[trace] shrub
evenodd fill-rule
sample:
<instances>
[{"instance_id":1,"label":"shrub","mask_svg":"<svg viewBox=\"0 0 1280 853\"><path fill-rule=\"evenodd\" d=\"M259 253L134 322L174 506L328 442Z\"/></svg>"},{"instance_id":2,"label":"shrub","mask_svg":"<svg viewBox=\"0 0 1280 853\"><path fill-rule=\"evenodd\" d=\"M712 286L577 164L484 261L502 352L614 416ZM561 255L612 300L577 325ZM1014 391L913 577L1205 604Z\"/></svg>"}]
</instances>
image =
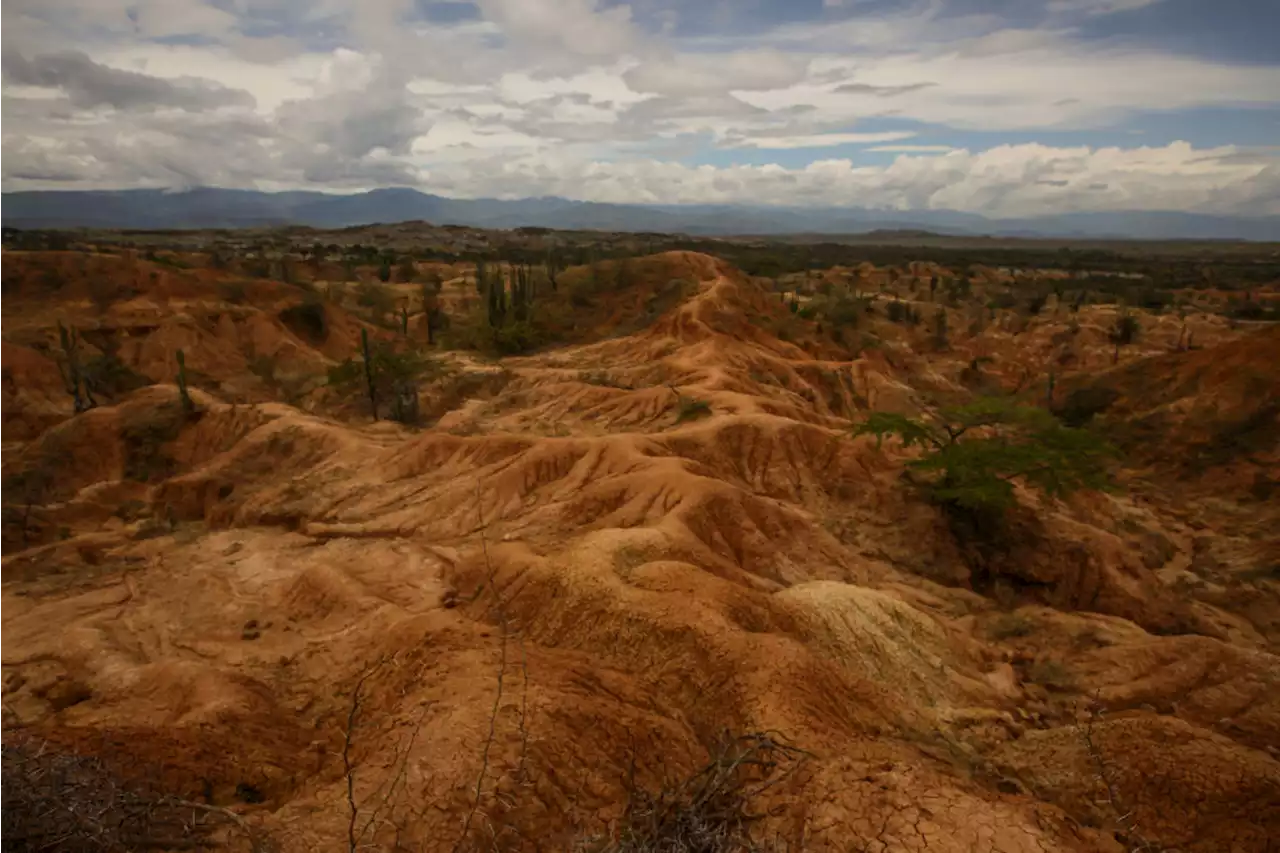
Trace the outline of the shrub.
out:
<instances>
[{"instance_id":1,"label":"shrub","mask_svg":"<svg viewBox=\"0 0 1280 853\"><path fill-rule=\"evenodd\" d=\"M1059 407L1054 409L1054 413L1066 426L1076 428L1086 425L1098 414L1105 412L1121 396L1117 390L1102 386L1096 386L1077 389L1071 392Z\"/></svg>"},{"instance_id":2,"label":"shrub","mask_svg":"<svg viewBox=\"0 0 1280 853\"><path fill-rule=\"evenodd\" d=\"M1027 616L1017 613L1006 613L998 617L990 626L989 633L993 639L1000 640L1027 636L1035 631L1035 623Z\"/></svg>"},{"instance_id":3,"label":"shrub","mask_svg":"<svg viewBox=\"0 0 1280 853\"><path fill-rule=\"evenodd\" d=\"M101 759L71 752L24 733L6 733L3 749L3 838L12 850L117 851L152 849L176 850L214 848L229 827L247 834L251 850L266 851L270 843L249 831L243 819L228 810L183 800L162 791L155 783L136 770L133 778L125 778Z\"/></svg>"},{"instance_id":4,"label":"shrub","mask_svg":"<svg viewBox=\"0 0 1280 853\"><path fill-rule=\"evenodd\" d=\"M706 401L698 398L677 394L677 414L676 423L678 424L710 415L712 411L710 404Z\"/></svg>"},{"instance_id":5,"label":"shrub","mask_svg":"<svg viewBox=\"0 0 1280 853\"><path fill-rule=\"evenodd\" d=\"M144 482L167 478L176 472L177 463L167 452L163 446L177 438L187 417L179 403L167 403L153 409L137 413L122 424L121 436L124 447L124 474L127 479Z\"/></svg>"},{"instance_id":6,"label":"shrub","mask_svg":"<svg viewBox=\"0 0 1280 853\"><path fill-rule=\"evenodd\" d=\"M370 314L376 322L382 323L385 318L395 307L395 299L391 291L383 285L371 282L363 282L356 288L357 304L370 310Z\"/></svg>"},{"instance_id":7,"label":"shrub","mask_svg":"<svg viewBox=\"0 0 1280 853\"><path fill-rule=\"evenodd\" d=\"M311 343L322 343L328 336L327 320L324 305L320 302L306 301L285 309L278 315L282 323L291 331Z\"/></svg>"},{"instance_id":8,"label":"shrub","mask_svg":"<svg viewBox=\"0 0 1280 853\"><path fill-rule=\"evenodd\" d=\"M1074 689L1075 681L1069 670L1058 660L1047 658L1034 662L1027 671L1027 677L1030 681L1043 686L1051 690L1063 692Z\"/></svg>"},{"instance_id":9,"label":"shrub","mask_svg":"<svg viewBox=\"0 0 1280 853\"><path fill-rule=\"evenodd\" d=\"M219 291L222 298L229 303L237 305L241 304L245 301L247 293L245 281L226 281L219 285Z\"/></svg>"},{"instance_id":10,"label":"shrub","mask_svg":"<svg viewBox=\"0 0 1280 853\"><path fill-rule=\"evenodd\" d=\"M668 783L658 792L630 789L627 809L614 836L581 845L589 853L770 853L794 848L783 844L779 838L764 839L758 825L767 812L759 812L756 801L764 791L776 788L801 766L808 754L779 740L776 735L765 733L722 739L709 763L683 782Z\"/></svg>"}]
</instances>

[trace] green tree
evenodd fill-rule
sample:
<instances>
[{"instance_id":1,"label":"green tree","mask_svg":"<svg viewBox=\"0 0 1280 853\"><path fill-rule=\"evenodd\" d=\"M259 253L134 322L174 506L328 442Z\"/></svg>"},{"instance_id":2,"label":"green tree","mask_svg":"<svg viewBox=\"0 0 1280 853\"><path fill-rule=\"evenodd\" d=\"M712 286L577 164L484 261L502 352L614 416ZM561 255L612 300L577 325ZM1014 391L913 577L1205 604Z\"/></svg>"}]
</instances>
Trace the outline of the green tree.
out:
<instances>
[{"instance_id":1,"label":"green tree","mask_svg":"<svg viewBox=\"0 0 1280 853\"><path fill-rule=\"evenodd\" d=\"M1109 483L1108 464L1115 451L1090 431L1067 427L1042 408L1020 405L1008 399L988 397L963 406L944 409L937 418L928 421L886 412L875 412L855 430L855 435L875 435L878 448L886 437L895 437L906 447L919 447L925 453L907 464L912 475L933 501L948 509L990 513L1000 513L1015 504L1014 480L1022 480L1048 497L1057 498L1082 489L1105 489Z\"/></svg>"},{"instance_id":2,"label":"green tree","mask_svg":"<svg viewBox=\"0 0 1280 853\"><path fill-rule=\"evenodd\" d=\"M399 348L385 341L370 341L367 329L362 329L360 359L349 358L328 371L328 384L344 394L362 393L368 400L372 417L377 420L383 407L383 401L390 401L387 406L389 418L400 422L412 424L418 421L418 409L417 396L420 383L440 372L437 363L408 348Z\"/></svg>"},{"instance_id":3,"label":"green tree","mask_svg":"<svg viewBox=\"0 0 1280 853\"><path fill-rule=\"evenodd\" d=\"M1141 331L1140 323L1134 315L1125 310L1118 315L1109 334L1110 340L1114 344L1113 363L1118 363L1121 347L1129 345L1135 342Z\"/></svg>"}]
</instances>

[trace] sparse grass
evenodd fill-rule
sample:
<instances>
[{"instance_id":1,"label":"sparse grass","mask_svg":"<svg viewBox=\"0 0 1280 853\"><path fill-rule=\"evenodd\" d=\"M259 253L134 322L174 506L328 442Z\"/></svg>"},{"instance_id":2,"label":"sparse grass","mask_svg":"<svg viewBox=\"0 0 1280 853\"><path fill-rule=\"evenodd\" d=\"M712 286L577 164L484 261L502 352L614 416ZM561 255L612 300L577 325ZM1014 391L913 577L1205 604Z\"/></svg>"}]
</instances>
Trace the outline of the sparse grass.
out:
<instances>
[{"instance_id":1,"label":"sparse grass","mask_svg":"<svg viewBox=\"0 0 1280 853\"><path fill-rule=\"evenodd\" d=\"M632 386L624 383L617 379L610 373L603 371L596 371L590 372L584 371L579 373L578 378L582 383L619 389L631 390Z\"/></svg>"},{"instance_id":2,"label":"sparse grass","mask_svg":"<svg viewBox=\"0 0 1280 853\"><path fill-rule=\"evenodd\" d=\"M997 640L1003 640L1028 636L1034 632L1036 628L1035 622L1024 614L1014 612L1002 614L993 621L988 630L991 637Z\"/></svg>"},{"instance_id":3,"label":"sparse grass","mask_svg":"<svg viewBox=\"0 0 1280 853\"><path fill-rule=\"evenodd\" d=\"M269 386L275 384L278 361L275 356L256 356L248 361L248 370Z\"/></svg>"},{"instance_id":4,"label":"sparse grass","mask_svg":"<svg viewBox=\"0 0 1280 853\"><path fill-rule=\"evenodd\" d=\"M688 421L696 420L711 415L712 411L710 403L702 399L679 394L677 402L677 412L676 423L679 424Z\"/></svg>"},{"instance_id":5,"label":"sparse grass","mask_svg":"<svg viewBox=\"0 0 1280 853\"><path fill-rule=\"evenodd\" d=\"M163 446L177 438L186 419L181 407L176 403L168 403L151 410L137 414L123 424L121 430L121 438L125 448L124 473L127 479L143 482L149 482L170 477L176 470L177 464Z\"/></svg>"},{"instance_id":6,"label":"sparse grass","mask_svg":"<svg viewBox=\"0 0 1280 853\"><path fill-rule=\"evenodd\" d=\"M1065 692L1075 689L1076 685L1075 679L1065 665L1053 658L1044 658L1034 662L1027 670L1027 676L1030 681L1045 687L1052 691Z\"/></svg>"},{"instance_id":7,"label":"sparse grass","mask_svg":"<svg viewBox=\"0 0 1280 853\"><path fill-rule=\"evenodd\" d=\"M1265 564L1266 563L1239 572L1236 576L1241 581L1251 583L1270 580L1275 581L1280 581L1280 563Z\"/></svg>"}]
</instances>

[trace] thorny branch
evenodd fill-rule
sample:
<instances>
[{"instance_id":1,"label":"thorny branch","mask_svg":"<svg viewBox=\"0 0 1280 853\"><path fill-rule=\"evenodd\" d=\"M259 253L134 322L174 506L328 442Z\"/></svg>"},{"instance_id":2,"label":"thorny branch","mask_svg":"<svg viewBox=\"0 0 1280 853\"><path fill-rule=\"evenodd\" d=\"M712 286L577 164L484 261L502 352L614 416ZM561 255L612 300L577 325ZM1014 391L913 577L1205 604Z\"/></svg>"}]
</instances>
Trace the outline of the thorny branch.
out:
<instances>
[{"instance_id":1,"label":"thorny branch","mask_svg":"<svg viewBox=\"0 0 1280 853\"><path fill-rule=\"evenodd\" d=\"M99 758L60 750L45 740L9 731L3 747L3 782L4 794L3 835L6 845L18 850L124 851L140 849L194 849L221 846L222 830L229 828L245 837L253 853L265 853L272 848L269 839L255 831L241 816L227 809L164 794L145 782L130 782L122 779Z\"/></svg>"},{"instance_id":2,"label":"thorny branch","mask_svg":"<svg viewBox=\"0 0 1280 853\"><path fill-rule=\"evenodd\" d=\"M633 780L629 781L628 804L620 829L613 839L587 847L594 853L684 853L688 851L721 851L729 853L786 849L780 842L758 842L754 828L762 819L776 815L774 811L754 812L757 799L792 776L811 754L784 742L776 732L762 732L735 737L723 737L708 763L682 783L664 782L657 794L637 789Z\"/></svg>"},{"instance_id":3,"label":"thorny branch","mask_svg":"<svg viewBox=\"0 0 1280 853\"><path fill-rule=\"evenodd\" d=\"M496 680L496 690L488 722L488 728L481 755L481 761L471 805L464 820L461 833L453 848L455 853L468 841L484 795L484 783L489 771L492 749L505 690L508 659L508 641L513 633L502 591L498 589L494 566L489 556L480 482L476 483L476 500L482 557L485 565L486 586L492 593L494 602L490 608L496 613L500 633L499 652L499 663ZM527 653L523 637L519 633L515 635L519 649L522 678L522 692L519 717L520 749L515 780L523 781L524 767L527 753L528 737L527 719L528 681Z\"/></svg>"},{"instance_id":4,"label":"thorny branch","mask_svg":"<svg viewBox=\"0 0 1280 853\"><path fill-rule=\"evenodd\" d=\"M1100 717L1100 690L1089 704L1087 721L1083 726L1076 724L1082 742L1095 769L1095 780L1101 787L1108 807L1129 848L1128 853L1165 853L1166 848L1147 839L1141 834L1132 810L1125 807L1100 747L1094 737L1094 725Z\"/></svg>"}]
</instances>

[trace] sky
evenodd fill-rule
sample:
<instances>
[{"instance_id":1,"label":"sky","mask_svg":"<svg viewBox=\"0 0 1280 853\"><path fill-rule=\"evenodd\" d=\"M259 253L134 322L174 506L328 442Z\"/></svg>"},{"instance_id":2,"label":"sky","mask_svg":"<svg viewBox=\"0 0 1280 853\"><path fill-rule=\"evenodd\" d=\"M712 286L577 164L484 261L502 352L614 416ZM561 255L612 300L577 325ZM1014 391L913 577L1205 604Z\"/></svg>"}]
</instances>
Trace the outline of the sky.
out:
<instances>
[{"instance_id":1,"label":"sky","mask_svg":"<svg viewBox=\"0 0 1280 853\"><path fill-rule=\"evenodd\" d=\"M959 210L993 216L1036 216L1080 211L1165 210L1250 216L1280 214L1280 4L1274 0L610 0L6 0L2 8L3 190L217 187L348 192L400 185L454 197L513 198L547 196L620 203L705 203Z\"/></svg>"}]
</instances>

